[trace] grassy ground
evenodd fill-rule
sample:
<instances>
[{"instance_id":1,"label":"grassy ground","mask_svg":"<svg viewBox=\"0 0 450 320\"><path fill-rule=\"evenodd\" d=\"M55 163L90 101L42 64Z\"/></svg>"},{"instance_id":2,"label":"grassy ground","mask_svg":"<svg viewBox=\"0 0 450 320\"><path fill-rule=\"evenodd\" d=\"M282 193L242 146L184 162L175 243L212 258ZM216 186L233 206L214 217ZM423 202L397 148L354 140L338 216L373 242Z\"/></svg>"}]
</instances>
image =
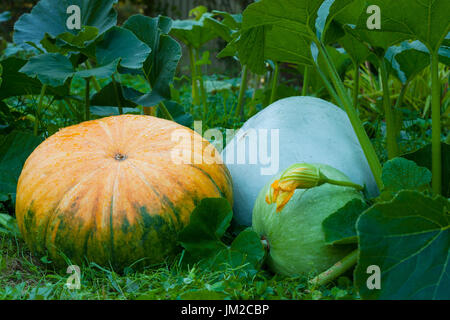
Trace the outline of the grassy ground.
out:
<instances>
[{"instance_id":1,"label":"grassy ground","mask_svg":"<svg viewBox=\"0 0 450 320\"><path fill-rule=\"evenodd\" d=\"M196 266L190 268L179 266L179 255L173 262L157 266L153 266L139 272L129 269L120 274L93 264L81 268L81 289L67 289L66 284L70 275L62 271L55 270L46 258L39 259L31 254L21 240L14 237L0 235L0 299L91 299L95 300L118 299L282 299L355 299L351 282L347 277L341 277L336 283L329 286L316 288L309 285L306 277L292 278L285 278L271 274L269 271L263 270L254 274L242 272L239 268L233 269L228 269L224 272L205 272Z\"/></svg>"}]
</instances>

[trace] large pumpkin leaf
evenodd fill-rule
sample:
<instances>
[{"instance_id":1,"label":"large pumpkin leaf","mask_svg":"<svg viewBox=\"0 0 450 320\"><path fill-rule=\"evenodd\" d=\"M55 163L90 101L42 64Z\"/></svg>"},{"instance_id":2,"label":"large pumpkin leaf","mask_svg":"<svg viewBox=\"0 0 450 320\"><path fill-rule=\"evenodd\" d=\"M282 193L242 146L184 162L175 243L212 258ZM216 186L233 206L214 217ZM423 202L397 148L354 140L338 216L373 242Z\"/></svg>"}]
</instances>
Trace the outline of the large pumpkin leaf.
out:
<instances>
[{"instance_id":1,"label":"large pumpkin leaf","mask_svg":"<svg viewBox=\"0 0 450 320\"><path fill-rule=\"evenodd\" d=\"M131 30L137 37L151 48L152 52L148 57L144 64L143 72L152 89L150 93L140 96L135 102L140 105L147 106L153 106L164 100L170 99L170 85L173 81L178 63L181 58L181 48L179 44L167 34L170 30L172 25L172 19L164 17L151 18L139 15L136 15L127 20L124 25L124 28Z\"/></svg>"},{"instance_id":2,"label":"large pumpkin leaf","mask_svg":"<svg viewBox=\"0 0 450 320\"><path fill-rule=\"evenodd\" d=\"M66 12L68 7L75 4L81 8L81 25L88 26L96 27L99 31L99 35L117 24L117 13L113 7L117 0L40 0L33 8L31 13L22 15L16 23L14 27L14 42L18 44L30 42L38 46L46 33L54 37L67 32L77 34L79 30L69 30L66 26L66 22L69 16Z\"/></svg>"},{"instance_id":3,"label":"large pumpkin leaf","mask_svg":"<svg viewBox=\"0 0 450 320\"><path fill-rule=\"evenodd\" d=\"M357 243L356 222L360 215L368 208L367 204L359 199L354 199L334 213L327 217L322 223L322 228L324 232L326 243L331 245Z\"/></svg>"},{"instance_id":4,"label":"large pumpkin leaf","mask_svg":"<svg viewBox=\"0 0 450 320\"><path fill-rule=\"evenodd\" d=\"M115 26L106 32L96 45L96 52L97 64L102 65L108 64L118 59L121 59L120 65L125 68L135 69L139 69L143 68L144 63L151 52L151 48L135 36L134 33L127 29Z\"/></svg>"},{"instance_id":5,"label":"large pumpkin leaf","mask_svg":"<svg viewBox=\"0 0 450 320\"><path fill-rule=\"evenodd\" d=\"M13 131L2 140L0 144L0 194L11 194L15 196L18 179L24 164L26 160L31 153L43 140L41 138L25 132Z\"/></svg>"},{"instance_id":6,"label":"large pumpkin leaf","mask_svg":"<svg viewBox=\"0 0 450 320\"><path fill-rule=\"evenodd\" d=\"M108 64L91 69L78 71L75 70L69 58L58 53L48 53L30 58L27 64L22 67L19 71L33 78L37 77L42 84L53 86L61 86L70 78L77 76L85 78L93 76L101 79L110 77L116 70L120 59L117 59L108 63Z\"/></svg>"},{"instance_id":7,"label":"large pumpkin leaf","mask_svg":"<svg viewBox=\"0 0 450 320\"><path fill-rule=\"evenodd\" d=\"M73 66L70 60L66 57L57 53L48 53L32 57L19 71L33 78L37 77L42 84L53 86L60 86L64 84L66 80L72 76L74 72Z\"/></svg>"},{"instance_id":8,"label":"large pumpkin leaf","mask_svg":"<svg viewBox=\"0 0 450 320\"><path fill-rule=\"evenodd\" d=\"M442 192L445 197L450 197L450 145L443 142L441 142L442 158ZM432 148L430 143L422 148L411 153L406 154L401 157L414 161L417 165L428 168L430 171L432 168L432 158L431 156L432 152Z\"/></svg>"},{"instance_id":9,"label":"large pumpkin leaf","mask_svg":"<svg viewBox=\"0 0 450 320\"><path fill-rule=\"evenodd\" d=\"M3 79L9 79L4 81L0 87L0 100L8 97L32 94L39 94L41 91L42 85L39 80L30 77L19 71L23 66L27 64L26 60L13 57L10 57L0 62L3 68ZM53 87L48 87L46 94L61 97L69 94L69 84L67 81L63 86L55 88Z\"/></svg>"},{"instance_id":10,"label":"large pumpkin leaf","mask_svg":"<svg viewBox=\"0 0 450 320\"><path fill-rule=\"evenodd\" d=\"M388 48L407 39L406 35L395 30L391 30L390 32L384 28L383 19L382 22L382 29L380 30L375 29L371 30L367 28L367 20L371 14L367 13L367 8L373 4L372 1L366 0L354 2L339 13L336 17L337 22L344 27L345 32L349 34L358 41L370 46L373 49L381 56L383 55ZM384 18L384 9L381 8L382 18Z\"/></svg>"},{"instance_id":11,"label":"large pumpkin leaf","mask_svg":"<svg viewBox=\"0 0 450 320\"><path fill-rule=\"evenodd\" d=\"M311 52L311 43L316 31L318 37L325 41L326 35L334 19L339 13L350 5L355 0L310 0L306 1L284 0L279 1L271 0L263 0L248 6L243 15L243 22L242 43L249 43L240 50L246 52L249 57L247 63L252 71L261 73L264 59L269 59L274 61L308 65L313 65L314 61ZM243 54L239 51L241 60Z\"/></svg>"},{"instance_id":12,"label":"large pumpkin leaf","mask_svg":"<svg viewBox=\"0 0 450 320\"><path fill-rule=\"evenodd\" d=\"M450 291L448 287L450 280L450 204L448 200L439 196L432 198L415 191L401 191L392 201L376 204L359 217L357 224L357 229L359 240L359 256L358 263L355 273L355 284L362 298L371 299L450 299ZM370 290L367 285L368 274L367 269L371 265L379 266L381 273L381 288Z\"/></svg>"},{"instance_id":13,"label":"large pumpkin leaf","mask_svg":"<svg viewBox=\"0 0 450 320\"><path fill-rule=\"evenodd\" d=\"M407 39L420 41L428 47L431 51L436 52L444 40L450 29L450 19L447 17L450 10L450 2L447 0L398 0L394 1L388 0L370 0L370 5L378 5L381 10L381 32L395 32L403 35Z\"/></svg>"}]
</instances>

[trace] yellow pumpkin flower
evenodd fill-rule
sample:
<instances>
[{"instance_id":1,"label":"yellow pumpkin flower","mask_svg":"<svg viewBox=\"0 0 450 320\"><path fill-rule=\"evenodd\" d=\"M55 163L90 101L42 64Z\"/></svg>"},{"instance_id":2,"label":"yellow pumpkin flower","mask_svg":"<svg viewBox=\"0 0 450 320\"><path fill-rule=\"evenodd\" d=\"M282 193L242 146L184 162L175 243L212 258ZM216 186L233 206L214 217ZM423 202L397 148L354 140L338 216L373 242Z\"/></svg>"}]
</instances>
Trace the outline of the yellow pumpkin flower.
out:
<instances>
[{"instance_id":1,"label":"yellow pumpkin flower","mask_svg":"<svg viewBox=\"0 0 450 320\"><path fill-rule=\"evenodd\" d=\"M321 172L319 168L310 164L303 163L293 165L283 172L280 179L274 181L268 191L265 199L268 204L276 203L276 212L280 212L293 196L296 189L309 189L327 183L337 185L354 187L358 190L363 190L362 186L348 182L336 181L328 178L323 174Z\"/></svg>"}]
</instances>

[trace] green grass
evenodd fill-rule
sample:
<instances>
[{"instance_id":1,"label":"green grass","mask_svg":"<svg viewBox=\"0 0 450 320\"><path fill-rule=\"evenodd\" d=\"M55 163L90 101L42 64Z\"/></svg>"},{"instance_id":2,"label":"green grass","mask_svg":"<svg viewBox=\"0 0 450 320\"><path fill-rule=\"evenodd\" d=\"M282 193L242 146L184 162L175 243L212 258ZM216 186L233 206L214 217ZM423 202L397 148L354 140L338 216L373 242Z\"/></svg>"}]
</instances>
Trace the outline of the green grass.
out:
<instances>
[{"instance_id":1,"label":"green grass","mask_svg":"<svg viewBox=\"0 0 450 320\"><path fill-rule=\"evenodd\" d=\"M354 299L355 297L351 282L347 277L341 277L335 283L325 287L313 287L309 285L307 277L287 278L275 275L266 270L262 270L255 273L247 273L238 268L217 272L206 272L197 266L187 267L179 265L180 255L170 263L149 267L140 271L136 271L129 269L120 274L93 264L81 267L81 288L71 290L66 287L67 278L71 275L61 271L55 270L45 257L40 259L32 255L21 240L10 236L0 235L0 299L85 299L94 300L117 299L148 299L152 300L167 299L267 299Z\"/></svg>"}]
</instances>

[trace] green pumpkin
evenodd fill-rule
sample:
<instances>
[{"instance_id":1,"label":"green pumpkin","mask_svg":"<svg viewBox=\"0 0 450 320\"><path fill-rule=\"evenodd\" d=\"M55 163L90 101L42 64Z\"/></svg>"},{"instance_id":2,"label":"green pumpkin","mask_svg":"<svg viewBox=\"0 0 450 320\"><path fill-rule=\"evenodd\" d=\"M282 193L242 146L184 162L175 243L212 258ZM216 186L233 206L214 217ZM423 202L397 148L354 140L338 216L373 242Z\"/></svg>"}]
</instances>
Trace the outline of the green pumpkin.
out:
<instances>
[{"instance_id":1,"label":"green pumpkin","mask_svg":"<svg viewBox=\"0 0 450 320\"><path fill-rule=\"evenodd\" d=\"M276 204L266 204L265 197L267 192L273 182L279 178L281 173L261 190L255 203L252 218L253 229L269 244L268 265L275 272L288 276L307 274L313 272L318 273L323 272L356 248L352 245L342 245L336 246L326 245L322 228L323 220L353 199L363 199L362 194L353 188L333 185L327 183L310 189L297 189L291 199L280 212L276 213ZM328 178L343 181L350 181L348 177L341 172L327 165L315 164Z\"/></svg>"}]
</instances>

